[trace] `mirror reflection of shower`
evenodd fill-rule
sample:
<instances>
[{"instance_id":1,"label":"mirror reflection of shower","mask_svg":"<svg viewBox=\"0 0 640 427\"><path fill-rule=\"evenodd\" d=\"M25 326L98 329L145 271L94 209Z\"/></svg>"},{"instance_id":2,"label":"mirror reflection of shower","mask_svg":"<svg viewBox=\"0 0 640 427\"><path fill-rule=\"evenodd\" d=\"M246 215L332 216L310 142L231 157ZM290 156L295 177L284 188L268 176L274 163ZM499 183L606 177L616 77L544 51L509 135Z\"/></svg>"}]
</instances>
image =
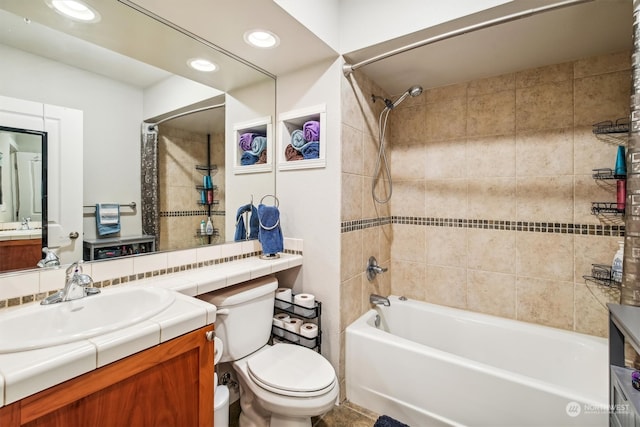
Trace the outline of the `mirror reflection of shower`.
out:
<instances>
[{"instance_id":1,"label":"mirror reflection of shower","mask_svg":"<svg viewBox=\"0 0 640 427\"><path fill-rule=\"evenodd\" d=\"M157 187L158 207L157 228L158 232L157 250L182 249L224 242L225 204L225 109L224 99L216 97L167 113L151 123L145 122L148 131L156 133L158 172L158 183ZM209 176L211 185L211 200L201 198L205 191L203 176ZM201 232L200 225L204 220L205 226L210 218L215 232L210 235Z\"/></svg>"},{"instance_id":2,"label":"mirror reflection of shower","mask_svg":"<svg viewBox=\"0 0 640 427\"><path fill-rule=\"evenodd\" d=\"M371 192L374 201L383 204L388 203L391 198L393 190L389 165L385 150L385 137L388 114L409 96L416 97L423 93L423 87L415 85L408 89L394 101L372 94L371 97L372 102L376 102L376 100L381 100L386 105L379 117L379 148L374 171ZM387 196L383 198L379 198L376 194L376 188L379 181L378 177L382 171L382 178L387 180L389 187Z\"/></svg>"}]
</instances>

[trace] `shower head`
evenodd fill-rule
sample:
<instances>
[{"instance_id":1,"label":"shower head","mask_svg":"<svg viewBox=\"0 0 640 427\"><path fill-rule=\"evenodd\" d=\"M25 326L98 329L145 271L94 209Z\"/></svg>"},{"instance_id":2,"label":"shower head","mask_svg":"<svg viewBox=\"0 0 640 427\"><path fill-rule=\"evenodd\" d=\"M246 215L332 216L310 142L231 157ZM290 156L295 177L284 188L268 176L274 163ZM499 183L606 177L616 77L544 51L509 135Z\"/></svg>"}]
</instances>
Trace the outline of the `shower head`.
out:
<instances>
[{"instance_id":1,"label":"shower head","mask_svg":"<svg viewBox=\"0 0 640 427\"><path fill-rule=\"evenodd\" d=\"M423 92L423 88L419 85L415 85L411 87L406 91L394 102L392 107L390 108L394 108L396 107L408 96L414 97L418 96Z\"/></svg>"}]
</instances>

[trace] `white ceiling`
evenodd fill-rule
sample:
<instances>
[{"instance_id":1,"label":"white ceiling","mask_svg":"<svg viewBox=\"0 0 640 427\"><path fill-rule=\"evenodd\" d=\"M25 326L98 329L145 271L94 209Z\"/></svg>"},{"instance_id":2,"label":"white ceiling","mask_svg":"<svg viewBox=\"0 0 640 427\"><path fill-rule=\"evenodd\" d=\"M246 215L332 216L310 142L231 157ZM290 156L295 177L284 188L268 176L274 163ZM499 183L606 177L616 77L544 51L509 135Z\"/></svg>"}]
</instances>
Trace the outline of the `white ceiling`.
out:
<instances>
[{"instance_id":1,"label":"white ceiling","mask_svg":"<svg viewBox=\"0 0 640 427\"><path fill-rule=\"evenodd\" d=\"M426 88L446 85L603 54L632 49L632 0L599 0L591 2L562 8L437 42L363 67L358 69L370 77L391 95L401 93L413 84L419 84ZM431 28L356 51L344 54L350 64L354 64L400 47L483 22L490 18L507 15L512 4ZM539 5L554 2L537 0L528 4Z\"/></svg>"},{"instance_id":2,"label":"white ceiling","mask_svg":"<svg viewBox=\"0 0 640 427\"><path fill-rule=\"evenodd\" d=\"M26 42L31 50L41 55L71 61L76 66L102 73L120 72L120 78L142 87L163 78L164 69L225 91L266 76L218 52L215 60L225 70L206 77L184 71L184 55L194 55L193 46L181 43L193 42L193 37L184 36L178 43L173 41L175 32L162 25L149 26L150 19L142 14L128 14L126 20L120 16L128 1L189 31L209 44L215 44L275 76L285 74L320 61L338 58L340 54L295 19L273 0L183 0L176 2L161 0L87 0L103 13L103 19L97 27L106 29L102 32L85 24L69 24L48 10L43 0L0 0L0 7L66 32L72 33L104 47L95 47L95 54L88 54L78 43L70 39L56 42L52 34L46 38L53 43L47 44L33 40ZM357 71L367 74L389 95L399 94L415 83L429 88L622 50L631 49L632 0L595 0L589 3L568 7L460 36L407 52L361 68ZM348 62L355 63L401 46L521 10L529 6L553 3L558 0L518 0L471 15L351 52L342 52ZM252 27L273 30L281 38L278 48L264 50L252 48L242 41L244 32ZM0 42L8 44L17 31L4 18L0 20ZM373 32L385 22L358 23L361 27ZM134 65L124 65L123 59L135 51L139 62ZM105 48L119 52L106 61ZM153 73L141 78L143 68ZM152 64L152 68L145 68L143 63ZM110 65L112 60L119 61L115 66ZM337 11L344 0L339 0Z\"/></svg>"},{"instance_id":3,"label":"white ceiling","mask_svg":"<svg viewBox=\"0 0 640 427\"><path fill-rule=\"evenodd\" d=\"M613 52L631 49L632 0L594 0L589 2L550 11L435 43L361 68L358 72L367 74L390 95L401 93L411 85L419 84L426 88L435 87ZM238 0L224 2L207 0L182 0L179 6L165 0L132 0L138 5L230 51L274 75L281 75L320 61L340 56L331 47L290 15L273 0ZM562 2L558 0L512 0L470 15L350 52L341 52L348 63L354 63L409 44L500 17L527 11ZM276 49L262 50L249 47L243 40L243 33L250 28L263 28L276 32L282 41ZM402 26L402 22L369 22L366 18L342 23L341 31L369 32L371 40L378 28L390 25ZM391 7L385 2L368 1L369 7ZM412 10L400 11L389 18L416 13ZM337 15L349 0L338 0ZM309 3L309 8L318 8L320 3ZM325 26L332 27L334 23L325 21ZM452 0L429 0L434 3ZM323 19L319 11L316 19ZM326 8L336 5L332 1Z\"/></svg>"}]
</instances>

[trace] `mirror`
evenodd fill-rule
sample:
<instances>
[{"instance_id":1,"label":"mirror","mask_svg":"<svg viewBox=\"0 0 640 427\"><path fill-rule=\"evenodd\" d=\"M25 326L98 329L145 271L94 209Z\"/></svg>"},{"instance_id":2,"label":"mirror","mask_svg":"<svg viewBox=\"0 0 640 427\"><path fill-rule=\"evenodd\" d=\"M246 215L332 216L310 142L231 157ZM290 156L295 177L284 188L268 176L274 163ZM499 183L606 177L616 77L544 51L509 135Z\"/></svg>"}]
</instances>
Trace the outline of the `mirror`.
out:
<instances>
[{"instance_id":1,"label":"mirror","mask_svg":"<svg viewBox=\"0 0 640 427\"><path fill-rule=\"evenodd\" d=\"M171 250L233 241L236 209L250 201L275 192L275 176L273 169L247 174L233 174L234 125L268 117L273 120L275 112L275 79L248 64L228 55L206 42L197 40L121 2L87 1L102 15L99 22L90 24L73 22L52 11L45 1L0 0L0 54L4 58L0 72L0 95L82 111L82 163L63 170L81 168L83 178L75 188L61 190L78 194L78 209L81 213L78 227L62 225L67 234L77 231L80 237L63 248L64 263L87 257L86 241L103 243L110 239L138 238L147 234L143 229L143 207L145 203L141 175L151 166L145 163L141 131L144 123L157 123L169 117L205 106L223 103L224 107L164 122L158 126L158 155L166 158L158 161L158 188L155 193L159 243L154 249ZM119 232L100 237L95 213L97 204L119 204ZM210 210L201 204L202 166L216 163L218 167L212 174L218 203ZM216 63L220 69L212 73L203 73L188 68L187 59L202 57ZM200 223L210 216L216 223L218 238L203 238L199 233ZM141 246L117 245L118 255L142 252ZM174 139L169 149L164 134ZM170 189L161 186L182 181ZM206 158L208 134L210 158ZM171 232L186 238L173 239ZM49 176L49 180L57 180L59 176ZM151 246L143 245L144 252Z\"/></svg>"},{"instance_id":2,"label":"mirror","mask_svg":"<svg viewBox=\"0 0 640 427\"><path fill-rule=\"evenodd\" d=\"M47 207L46 180L42 180L46 174L46 133L3 126L0 126L0 272L30 268L41 259L42 237L42 225L47 219Z\"/></svg>"}]
</instances>

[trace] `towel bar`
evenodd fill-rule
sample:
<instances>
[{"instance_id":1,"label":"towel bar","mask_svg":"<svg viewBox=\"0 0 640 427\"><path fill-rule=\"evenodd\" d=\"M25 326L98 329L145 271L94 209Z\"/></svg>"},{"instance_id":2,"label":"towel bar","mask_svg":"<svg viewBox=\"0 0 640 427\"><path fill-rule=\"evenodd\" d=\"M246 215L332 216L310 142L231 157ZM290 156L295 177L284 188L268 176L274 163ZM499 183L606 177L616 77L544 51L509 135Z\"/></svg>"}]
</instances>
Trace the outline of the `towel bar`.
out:
<instances>
[{"instance_id":1,"label":"towel bar","mask_svg":"<svg viewBox=\"0 0 640 427\"><path fill-rule=\"evenodd\" d=\"M128 207L132 209L132 210L136 210L137 205L136 202L131 202L127 204L119 204L120 207ZM95 204L93 205L84 205L83 208L91 208L95 209L96 205Z\"/></svg>"}]
</instances>

